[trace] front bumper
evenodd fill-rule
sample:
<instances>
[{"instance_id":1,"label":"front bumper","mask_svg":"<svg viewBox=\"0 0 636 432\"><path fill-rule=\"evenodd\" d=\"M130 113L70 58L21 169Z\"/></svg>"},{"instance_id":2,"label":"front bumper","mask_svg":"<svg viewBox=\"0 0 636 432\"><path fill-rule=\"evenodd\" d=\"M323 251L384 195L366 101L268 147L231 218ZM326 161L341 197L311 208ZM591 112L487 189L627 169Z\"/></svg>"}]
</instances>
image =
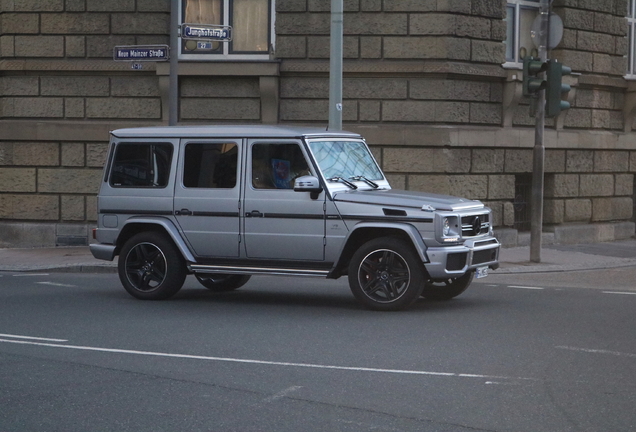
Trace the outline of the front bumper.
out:
<instances>
[{"instance_id":1,"label":"front bumper","mask_svg":"<svg viewBox=\"0 0 636 432\"><path fill-rule=\"evenodd\" d=\"M430 262L424 264L429 275L433 279L457 278L463 275L468 271L472 271L479 267L487 267L494 269L499 268L499 258L500 244L495 237L489 237L487 238L466 240L464 244L458 246L436 247L428 248L426 252Z\"/></svg>"}]
</instances>

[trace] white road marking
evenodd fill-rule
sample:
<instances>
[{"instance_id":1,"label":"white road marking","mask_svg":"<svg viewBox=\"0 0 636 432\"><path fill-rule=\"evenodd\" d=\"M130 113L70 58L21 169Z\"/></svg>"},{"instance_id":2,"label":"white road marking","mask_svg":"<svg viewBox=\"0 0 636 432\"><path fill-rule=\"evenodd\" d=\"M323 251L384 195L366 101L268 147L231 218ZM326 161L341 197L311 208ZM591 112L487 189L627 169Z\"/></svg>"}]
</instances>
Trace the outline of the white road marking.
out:
<instances>
[{"instance_id":1,"label":"white road marking","mask_svg":"<svg viewBox=\"0 0 636 432\"><path fill-rule=\"evenodd\" d=\"M4 334L0 334L0 337L4 337L20 339L25 339L38 340L54 342L68 342L68 340L62 339L43 338L39 337L24 336L18 335Z\"/></svg>"},{"instance_id":2,"label":"white road marking","mask_svg":"<svg viewBox=\"0 0 636 432\"><path fill-rule=\"evenodd\" d=\"M609 291L601 291L605 294L611 294L628 295L636 295L636 292L627 292Z\"/></svg>"},{"instance_id":3,"label":"white road marking","mask_svg":"<svg viewBox=\"0 0 636 432\"><path fill-rule=\"evenodd\" d=\"M37 282L35 283L46 285L64 287L77 287L74 285L60 283L56 283L47 281L42 281L44 282Z\"/></svg>"},{"instance_id":4,"label":"white road marking","mask_svg":"<svg viewBox=\"0 0 636 432\"><path fill-rule=\"evenodd\" d=\"M302 386L292 386L288 388L281 391L276 394L266 398L266 399L263 401L268 403L271 402L281 399L294 392L302 388Z\"/></svg>"},{"instance_id":5,"label":"white road marking","mask_svg":"<svg viewBox=\"0 0 636 432\"><path fill-rule=\"evenodd\" d=\"M11 276L18 277L24 277L41 276L46 276L50 275L47 273L28 273L26 274L14 274Z\"/></svg>"},{"instance_id":6,"label":"white road marking","mask_svg":"<svg viewBox=\"0 0 636 432\"><path fill-rule=\"evenodd\" d=\"M201 360L264 365L296 367L317 369L338 370L360 372L367 372L414 375L467 378L474 378L494 380L515 380L538 381L534 378L495 376L488 375L444 372L374 368L364 367L354 367L301 363L269 361L208 356L143 351L83 346L67 345L35 342L14 340L0 339L0 342L19 344L78 350L102 352L150 356L172 358Z\"/></svg>"},{"instance_id":7,"label":"white road marking","mask_svg":"<svg viewBox=\"0 0 636 432\"><path fill-rule=\"evenodd\" d=\"M615 355L613 356L631 357L636 358L636 354L619 352L615 351L606 350L592 349L581 348L566 346L556 346L555 348L589 353L604 354Z\"/></svg>"},{"instance_id":8,"label":"white road marking","mask_svg":"<svg viewBox=\"0 0 636 432\"><path fill-rule=\"evenodd\" d=\"M507 286L510 288L522 289L537 290L544 290L544 288L540 287L521 286Z\"/></svg>"}]
</instances>

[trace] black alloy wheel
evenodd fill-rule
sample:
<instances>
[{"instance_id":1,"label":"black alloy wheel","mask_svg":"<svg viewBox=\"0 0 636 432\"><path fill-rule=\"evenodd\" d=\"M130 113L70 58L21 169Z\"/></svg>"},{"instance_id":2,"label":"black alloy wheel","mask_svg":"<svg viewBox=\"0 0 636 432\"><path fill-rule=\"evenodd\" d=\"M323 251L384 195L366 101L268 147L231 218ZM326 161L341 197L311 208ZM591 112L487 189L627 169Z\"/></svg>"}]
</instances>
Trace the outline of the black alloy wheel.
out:
<instances>
[{"instance_id":1,"label":"black alloy wheel","mask_svg":"<svg viewBox=\"0 0 636 432\"><path fill-rule=\"evenodd\" d=\"M136 235L127 241L121 251L118 266L119 277L125 289L133 296L140 299L156 300L170 297L177 293L183 285L186 275L186 269L184 260L180 253L171 240L161 233L153 232L144 232Z\"/></svg>"},{"instance_id":2,"label":"black alloy wheel","mask_svg":"<svg viewBox=\"0 0 636 432\"><path fill-rule=\"evenodd\" d=\"M196 278L202 286L214 292L225 292L234 290L239 288L249 281L252 275L219 274L195 274Z\"/></svg>"},{"instance_id":3,"label":"black alloy wheel","mask_svg":"<svg viewBox=\"0 0 636 432\"><path fill-rule=\"evenodd\" d=\"M357 299L367 307L374 310L398 310L406 308L418 298L423 287L425 270L419 257L408 243L398 238L392 237L384 237L369 241L353 254L349 268L349 282L352 292Z\"/></svg>"},{"instance_id":4,"label":"black alloy wheel","mask_svg":"<svg viewBox=\"0 0 636 432\"><path fill-rule=\"evenodd\" d=\"M439 301L447 301L463 293L470 285L473 279L474 271L471 271L458 278L451 278L435 281L431 280L427 281L421 295L428 300Z\"/></svg>"}]
</instances>

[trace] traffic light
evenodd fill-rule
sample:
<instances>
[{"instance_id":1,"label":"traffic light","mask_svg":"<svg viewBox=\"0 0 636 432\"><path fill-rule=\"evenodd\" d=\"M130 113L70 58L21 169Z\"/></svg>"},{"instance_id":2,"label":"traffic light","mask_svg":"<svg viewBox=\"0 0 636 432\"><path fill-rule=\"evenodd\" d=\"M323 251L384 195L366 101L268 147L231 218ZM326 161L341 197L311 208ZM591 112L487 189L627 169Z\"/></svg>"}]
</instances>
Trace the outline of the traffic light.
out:
<instances>
[{"instance_id":1,"label":"traffic light","mask_svg":"<svg viewBox=\"0 0 636 432\"><path fill-rule=\"evenodd\" d=\"M545 63L530 56L523 57L523 96L532 96L534 95L546 87L546 81L538 77L540 73L546 70L547 66L547 62Z\"/></svg>"},{"instance_id":2,"label":"traffic light","mask_svg":"<svg viewBox=\"0 0 636 432\"><path fill-rule=\"evenodd\" d=\"M547 62L546 77L547 84L546 89L546 117L555 117L563 110L570 109L570 103L566 101L561 100L563 94L569 92L571 88L569 84L562 84L562 76L571 74L571 68L563 65L555 60L550 60Z\"/></svg>"}]
</instances>

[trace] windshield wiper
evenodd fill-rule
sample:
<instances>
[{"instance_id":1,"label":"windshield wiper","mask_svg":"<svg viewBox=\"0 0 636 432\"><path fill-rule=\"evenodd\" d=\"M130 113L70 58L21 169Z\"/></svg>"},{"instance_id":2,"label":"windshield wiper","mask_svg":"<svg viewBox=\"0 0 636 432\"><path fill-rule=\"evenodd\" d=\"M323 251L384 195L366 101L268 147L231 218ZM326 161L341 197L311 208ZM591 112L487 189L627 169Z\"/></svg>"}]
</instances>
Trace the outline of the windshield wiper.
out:
<instances>
[{"instance_id":1,"label":"windshield wiper","mask_svg":"<svg viewBox=\"0 0 636 432\"><path fill-rule=\"evenodd\" d=\"M349 178L350 180L359 181L363 181L375 189L376 189L380 186L378 184L370 180L364 176L363 175L359 175L357 176L353 176Z\"/></svg>"},{"instance_id":2,"label":"windshield wiper","mask_svg":"<svg viewBox=\"0 0 636 432\"><path fill-rule=\"evenodd\" d=\"M352 189L357 189L357 186L348 180L341 177L336 176L328 179L327 180L331 182L341 182L343 183Z\"/></svg>"}]
</instances>

